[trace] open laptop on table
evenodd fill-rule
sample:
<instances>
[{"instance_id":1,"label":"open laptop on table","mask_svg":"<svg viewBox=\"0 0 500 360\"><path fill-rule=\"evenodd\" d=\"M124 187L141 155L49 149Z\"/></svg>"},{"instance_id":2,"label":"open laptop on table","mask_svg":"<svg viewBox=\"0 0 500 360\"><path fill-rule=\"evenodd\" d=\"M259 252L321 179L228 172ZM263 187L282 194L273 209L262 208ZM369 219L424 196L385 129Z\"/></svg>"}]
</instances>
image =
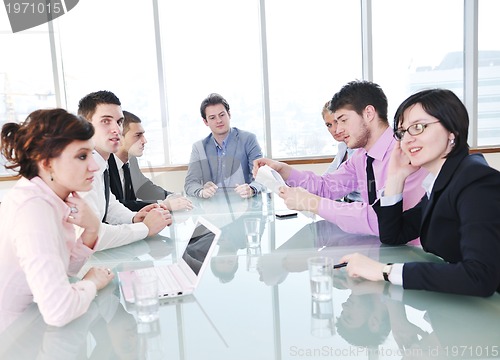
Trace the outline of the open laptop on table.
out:
<instances>
[{"instance_id":1,"label":"open laptop on table","mask_svg":"<svg viewBox=\"0 0 500 360\"><path fill-rule=\"evenodd\" d=\"M132 286L134 279L138 276L150 274L156 274L158 277L159 298L169 298L181 296L193 293L209 263L220 236L221 230L202 217L199 217L196 223L188 243L182 255L179 259L177 263L169 264L162 264L151 267L118 272L118 275L123 295L126 301L134 303L134 299Z\"/></svg>"}]
</instances>

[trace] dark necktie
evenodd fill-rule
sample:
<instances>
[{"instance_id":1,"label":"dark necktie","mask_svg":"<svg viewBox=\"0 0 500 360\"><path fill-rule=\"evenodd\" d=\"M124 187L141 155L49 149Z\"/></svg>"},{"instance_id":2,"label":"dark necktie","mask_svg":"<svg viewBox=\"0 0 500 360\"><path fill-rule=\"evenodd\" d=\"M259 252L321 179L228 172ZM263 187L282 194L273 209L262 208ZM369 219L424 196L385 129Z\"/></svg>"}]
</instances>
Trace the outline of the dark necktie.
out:
<instances>
[{"instance_id":1,"label":"dark necktie","mask_svg":"<svg viewBox=\"0 0 500 360\"><path fill-rule=\"evenodd\" d=\"M374 158L373 158L368 155L367 156L367 164L366 168L367 176L367 185L369 204L371 205L375 202L376 198L376 187L373 168L373 162Z\"/></svg>"},{"instance_id":2,"label":"dark necktie","mask_svg":"<svg viewBox=\"0 0 500 360\"><path fill-rule=\"evenodd\" d=\"M105 213L102 220L103 223L106 223L106 218L108 210L110 193L110 184L109 173L108 169L106 169L103 174L104 176L104 189L106 206L105 207Z\"/></svg>"},{"instance_id":3,"label":"dark necktie","mask_svg":"<svg viewBox=\"0 0 500 360\"><path fill-rule=\"evenodd\" d=\"M122 167L124 174L124 196L125 200L136 200L136 198L132 183L129 165L128 163L125 163Z\"/></svg>"}]
</instances>

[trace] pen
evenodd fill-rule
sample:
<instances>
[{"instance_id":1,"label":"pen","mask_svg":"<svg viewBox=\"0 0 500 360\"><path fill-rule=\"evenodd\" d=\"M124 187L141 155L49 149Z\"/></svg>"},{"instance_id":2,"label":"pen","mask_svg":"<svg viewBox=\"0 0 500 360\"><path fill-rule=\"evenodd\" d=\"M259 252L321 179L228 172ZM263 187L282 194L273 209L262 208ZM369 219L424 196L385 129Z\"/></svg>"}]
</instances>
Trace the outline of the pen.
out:
<instances>
[{"instance_id":1,"label":"pen","mask_svg":"<svg viewBox=\"0 0 500 360\"><path fill-rule=\"evenodd\" d=\"M347 266L347 262L342 262L344 263L336 264L332 267L334 268L332 269L337 269Z\"/></svg>"}]
</instances>

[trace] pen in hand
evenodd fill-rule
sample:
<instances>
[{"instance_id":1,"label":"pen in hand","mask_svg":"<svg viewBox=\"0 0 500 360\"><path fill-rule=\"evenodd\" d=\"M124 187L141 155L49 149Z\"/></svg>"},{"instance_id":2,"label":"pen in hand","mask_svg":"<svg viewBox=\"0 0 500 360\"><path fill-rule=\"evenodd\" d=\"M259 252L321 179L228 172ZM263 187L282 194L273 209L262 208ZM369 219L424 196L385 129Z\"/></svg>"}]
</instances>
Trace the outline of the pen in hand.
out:
<instances>
[{"instance_id":1,"label":"pen in hand","mask_svg":"<svg viewBox=\"0 0 500 360\"><path fill-rule=\"evenodd\" d=\"M344 263L335 264L333 267L333 269L339 269L343 267L347 266L347 262L342 262Z\"/></svg>"}]
</instances>

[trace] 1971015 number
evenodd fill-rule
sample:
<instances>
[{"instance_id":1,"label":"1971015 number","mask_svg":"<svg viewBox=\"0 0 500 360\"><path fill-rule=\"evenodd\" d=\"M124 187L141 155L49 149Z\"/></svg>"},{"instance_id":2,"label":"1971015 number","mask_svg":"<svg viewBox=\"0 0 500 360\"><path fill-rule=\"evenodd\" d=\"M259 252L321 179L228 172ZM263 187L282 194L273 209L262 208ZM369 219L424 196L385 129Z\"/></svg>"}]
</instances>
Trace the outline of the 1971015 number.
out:
<instances>
[{"instance_id":1,"label":"1971015 number","mask_svg":"<svg viewBox=\"0 0 500 360\"><path fill-rule=\"evenodd\" d=\"M8 13L21 14L42 14L49 13L58 14L63 10L60 3L56 2L53 3L49 2L47 3L41 2L37 4L33 3L23 2L16 2L10 3L10 2L5 4Z\"/></svg>"}]
</instances>

